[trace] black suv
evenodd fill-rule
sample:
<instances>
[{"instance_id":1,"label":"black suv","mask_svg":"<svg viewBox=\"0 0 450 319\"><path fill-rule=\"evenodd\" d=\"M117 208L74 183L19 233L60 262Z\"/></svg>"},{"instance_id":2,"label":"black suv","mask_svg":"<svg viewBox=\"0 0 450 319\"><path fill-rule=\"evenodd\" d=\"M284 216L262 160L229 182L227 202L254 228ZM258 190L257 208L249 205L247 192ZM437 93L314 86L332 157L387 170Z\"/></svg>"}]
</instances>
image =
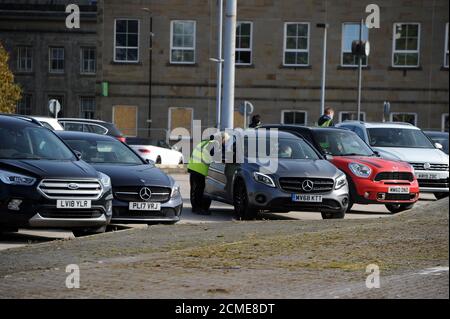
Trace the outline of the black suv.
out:
<instances>
[{"instance_id":1,"label":"black suv","mask_svg":"<svg viewBox=\"0 0 450 319\"><path fill-rule=\"evenodd\" d=\"M72 230L77 235L100 232L104 231L110 221L112 213L112 199L111 180L107 175L98 172L92 167L79 159L79 154L75 153L60 139L51 131L43 127L36 121L22 117L0 116L0 231L14 231L20 228L55 228Z\"/></svg>"}]
</instances>

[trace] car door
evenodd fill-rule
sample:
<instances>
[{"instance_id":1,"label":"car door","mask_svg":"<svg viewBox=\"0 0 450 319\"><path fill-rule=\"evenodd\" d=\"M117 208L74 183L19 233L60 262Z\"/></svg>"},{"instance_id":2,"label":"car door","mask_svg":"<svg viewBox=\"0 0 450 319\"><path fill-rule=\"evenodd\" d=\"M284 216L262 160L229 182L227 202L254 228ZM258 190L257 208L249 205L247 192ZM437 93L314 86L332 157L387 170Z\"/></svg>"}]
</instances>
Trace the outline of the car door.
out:
<instances>
[{"instance_id":1,"label":"car door","mask_svg":"<svg viewBox=\"0 0 450 319\"><path fill-rule=\"evenodd\" d=\"M229 165L224 162L218 163L212 162L209 168L208 176L206 178L205 193L211 197L218 200L227 202L227 198L228 198L226 190L227 190L227 178L225 173L226 171L226 166Z\"/></svg>"}]
</instances>

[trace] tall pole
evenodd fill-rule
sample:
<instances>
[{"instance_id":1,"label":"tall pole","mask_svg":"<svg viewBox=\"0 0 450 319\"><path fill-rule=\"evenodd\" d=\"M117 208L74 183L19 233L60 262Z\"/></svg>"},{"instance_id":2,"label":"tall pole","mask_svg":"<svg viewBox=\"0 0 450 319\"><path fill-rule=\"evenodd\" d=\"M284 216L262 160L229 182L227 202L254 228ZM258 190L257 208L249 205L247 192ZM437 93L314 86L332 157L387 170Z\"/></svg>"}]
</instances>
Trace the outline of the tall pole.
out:
<instances>
[{"instance_id":1,"label":"tall pole","mask_svg":"<svg viewBox=\"0 0 450 319\"><path fill-rule=\"evenodd\" d=\"M217 75L217 83L216 100L217 98L216 105L216 120L217 128L220 129L221 127L221 116L222 94L222 83L223 61L223 54L222 56L223 47L223 0L218 0L218 37L217 42L218 40L218 49L217 47L218 52Z\"/></svg>"},{"instance_id":2,"label":"tall pole","mask_svg":"<svg viewBox=\"0 0 450 319\"><path fill-rule=\"evenodd\" d=\"M149 73L149 77L148 82L149 80L148 89L148 116L147 121L148 133L148 137L151 137L152 115L152 79L153 67L152 63L153 53L153 20L150 9L148 8L141 8L141 11L142 10L148 14L149 20L149 70L148 68Z\"/></svg>"},{"instance_id":3,"label":"tall pole","mask_svg":"<svg viewBox=\"0 0 450 319\"><path fill-rule=\"evenodd\" d=\"M326 88L326 76L327 56L327 37L328 25L326 24L319 24L318 27L324 28L323 49L323 54L322 73L321 94L321 108L320 113L322 116L325 112L325 108Z\"/></svg>"},{"instance_id":4,"label":"tall pole","mask_svg":"<svg viewBox=\"0 0 450 319\"><path fill-rule=\"evenodd\" d=\"M357 119L355 120L359 121L361 117L361 106L362 86L362 61L363 57L361 53L358 56L358 86L357 107ZM359 37L360 45L362 42L363 30L364 20L361 20L359 33Z\"/></svg>"},{"instance_id":5,"label":"tall pole","mask_svg":"<svg viewBox=\"0 0 450 319\"><path fill-rule=\"evenodd\" d=\"M234 125L233 110L234 112L235 85L235 48L237 9L237 0L226 0L226 7L225 32L224 55L224 73L223 100L221 116L221 129L233 129Z\"/></svg>"}]
</instances>

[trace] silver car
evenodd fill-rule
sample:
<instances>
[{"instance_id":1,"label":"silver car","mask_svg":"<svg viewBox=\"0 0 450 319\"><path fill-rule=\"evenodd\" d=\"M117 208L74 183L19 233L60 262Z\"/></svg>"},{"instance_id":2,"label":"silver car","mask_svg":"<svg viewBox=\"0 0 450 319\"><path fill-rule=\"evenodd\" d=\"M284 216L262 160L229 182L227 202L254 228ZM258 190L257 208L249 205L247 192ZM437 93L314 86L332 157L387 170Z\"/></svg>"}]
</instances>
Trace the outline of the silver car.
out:
<instances>
[{"instance_id":1,"label":"silver car","mask_svg":"<svg viewBox=\"0 0 450 319\"><path fill-rule=\"evenodd\" d=\"M267 132L257 134L254 141L250 138L246 140L243 161L235 161L231 163L211 163L206 181L205 196L210 199L234 205L236 216L241 219L254 219L258 212L276 212L285 213L293 211L321 212L323 219L331 219L344 218L349 202L349 190L345 174L325 159L306 141L289 133L283 132L277 132L277 142L273 143ZM248 145L260 145L260 138L265 138L267 143L267 149L277 146L278 154L271 154L277 162L277 170L273 172L266 171L264 164L268 158L254 158L249 154Z\"/></svg>"}]
</instances>

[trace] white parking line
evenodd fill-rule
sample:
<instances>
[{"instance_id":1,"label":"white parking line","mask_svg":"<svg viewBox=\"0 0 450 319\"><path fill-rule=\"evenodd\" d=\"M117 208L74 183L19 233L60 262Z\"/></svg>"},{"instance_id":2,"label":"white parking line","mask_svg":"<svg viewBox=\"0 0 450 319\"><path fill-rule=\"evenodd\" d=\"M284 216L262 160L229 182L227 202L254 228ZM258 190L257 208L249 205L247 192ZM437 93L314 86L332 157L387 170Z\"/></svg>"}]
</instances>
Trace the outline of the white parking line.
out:
<instances>
[{"instance_id":1,"label":"white parking line","mask_svg":"<svg viewBox=\"0 0 450 319\"><path fill-rule=\"evenodd\" d=\"M432 275L444 272L449 272L449 267L436 267L432 268L429 268L422 271L416 274L421 275Z\"/></svg>"}]
</instances>

